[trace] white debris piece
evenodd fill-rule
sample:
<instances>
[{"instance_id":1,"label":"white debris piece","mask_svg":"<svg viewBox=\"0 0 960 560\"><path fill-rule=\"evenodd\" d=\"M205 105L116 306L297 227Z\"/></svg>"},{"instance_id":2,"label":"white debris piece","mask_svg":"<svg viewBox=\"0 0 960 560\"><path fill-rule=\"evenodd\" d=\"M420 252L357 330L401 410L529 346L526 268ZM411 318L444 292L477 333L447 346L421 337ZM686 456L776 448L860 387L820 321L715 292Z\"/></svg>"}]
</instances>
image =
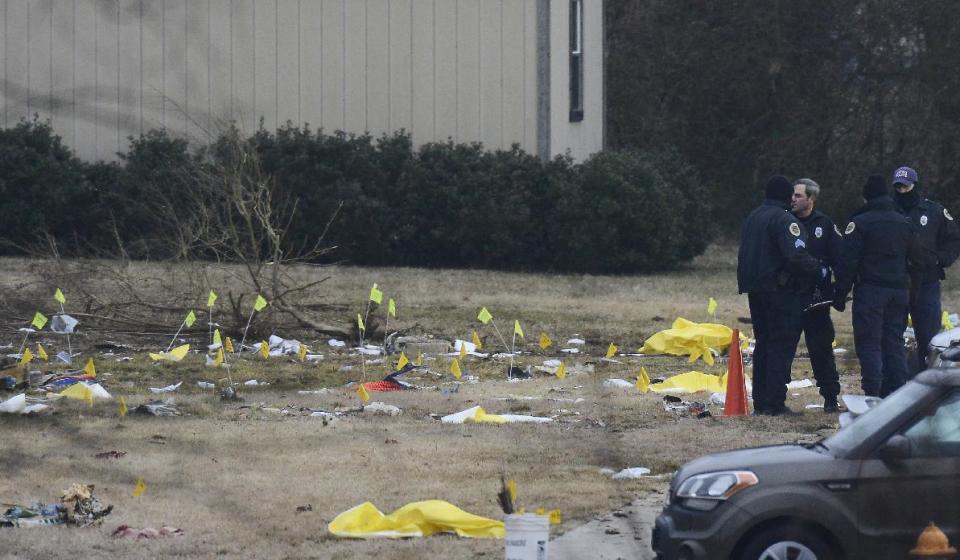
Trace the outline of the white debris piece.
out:
<instances>
[{"instance_id":1,"label":"white debris piece","mask_svg":"<svg viewBox=\"0 0 960 560\"><path fill-rule=\"evenodd\" d=\"M577 348L565 348L560 350L562 352L568 354L577 354L581 351Z\"/></svg>"},{"instance_id":2,"label":"white debris piece","mask_svg":"<svg viewBox=\"0 0 960 560\"><path fill-rule=\"evenodd\" d=\"M447 424L463 424L465 421L474 419L481 407L476 406L466 410L442 417L441 422ZM521 415L503 414L495 416L505 419L508 423L519 422L545 423L554 421L550 418Z\"/></svg>"},{"instance_id":3,"label":"white debris piece","mask_svg":"<svg viewBox=\"0 0 960 560\"><path fill-rule=\"evenodd\" d=\"M572 338L568 340L567 340L566 344L571 345L583 345L587 342L583 339L579 338Z\"/></svg>"},{"instance_id":4,"label":"white debris piece","mask_svg":"<svg viewBox=\"0 0 960 560\"><path fill-rule=\"evenodd\" d=\"M616 378L612 378L604 381L602 386L609 388L634 388L634 383L621 379Z\"/></svg>"},{"instance_id":5,"label":"white debris piece","mask_svg":"<svg viewBox=\"0 0 960 560\"><path fill-rule=\"evenodd\" d=\"M624 469L612 475L612 479L619 480L638 479L650 474L650 469L643 467L633 467Z\"/></svg>"},{"instance_id":6,"label":"white debris piece","mask_svg":"<svg viewBox=\"0 0 960 560\"><path fill-rule=\"evenodd\" d=\"M329 346L334 347L342 347L347 346L345 342L334 338L330 338L327 342Z\"/></svg>"},{"instance_id":7,"label":"white debris piece","mask_svg":"<svg viewBox=\"0 0 960 560\"><path fill-rule=\"evenodd\" d=\"M150 388L149 390L153 393L157 394L173 392L175 391L182 385L182 381L175 384L170 385L160 388Z\"/></svg>"},{"instance_id":8,"label":"white debris piece","mask_svg":"<svg viewBox=\"0 0 960 560\"><path fill-rule=\"evenodd\" d=\"M197 386L204 389L214 389L216 384L212 383L203 381L197 381Z\"/></svg>"},{"instance_id":9,"label":"white debris piece","mask_svg":"<svg viewBox=\"0 0 960 560\"><path fill-rule=\"evenodd\" d=\"M792 381L787 384L787 389L795 389L806 388L814 386L814 383L808 379L798 380Z\"/></svg>"},{"instance_id":10,"label":"white debris piece","mask_svg":"<svg viewBox=\"0 0 960 560\"><path fill-rule=\"evenodd\" d=\"M393 405L389 405L382 402L371 402L363 407L364 413L368 413L378 415L399 416L403 411L398 407Z\"/></svg>"}]
</instances>

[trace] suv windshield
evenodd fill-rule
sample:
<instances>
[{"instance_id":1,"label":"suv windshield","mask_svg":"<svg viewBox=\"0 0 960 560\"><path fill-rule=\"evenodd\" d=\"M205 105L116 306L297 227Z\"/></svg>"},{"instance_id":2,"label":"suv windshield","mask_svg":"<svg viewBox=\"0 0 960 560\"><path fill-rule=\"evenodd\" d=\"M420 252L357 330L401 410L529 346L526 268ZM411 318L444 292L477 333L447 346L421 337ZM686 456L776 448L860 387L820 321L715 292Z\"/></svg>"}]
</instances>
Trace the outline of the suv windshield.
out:
<instances>
[{"instance_id":1,"label":"suv windshield","mask_svg":"<svg viewBox=\"0 0 960 560\"><path fill-rule=\"evenodd\" d=\"M931 387L917 382L913 382L906 385L860 416L853 422L822 442L833 454L846 454L861 443L881 426L886 424L905 411L912 408L913 403L923 398L930 391Z\"/></svg>"}]
</instances>

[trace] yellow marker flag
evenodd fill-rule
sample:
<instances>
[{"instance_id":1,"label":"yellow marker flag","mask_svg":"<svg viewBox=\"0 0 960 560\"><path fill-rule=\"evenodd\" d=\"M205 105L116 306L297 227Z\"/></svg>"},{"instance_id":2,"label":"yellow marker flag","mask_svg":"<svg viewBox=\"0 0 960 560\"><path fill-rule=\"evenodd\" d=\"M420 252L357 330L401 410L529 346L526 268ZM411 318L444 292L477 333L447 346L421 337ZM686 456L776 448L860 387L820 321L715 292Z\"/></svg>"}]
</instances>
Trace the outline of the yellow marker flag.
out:
<instances>
[{"instance_id":1,"label":"yellow marker flag","mask_svg":"<svg viewBox=\"0 0 960 560\"><path fill-rule=\"evenodd\" d=\"M119 399L119 406L118 411L121 418L125 417L128 411L127 405L126 405L124 397L120 396Z\"/></svg>"},{"instance_id":2,"label":"yellow marker flag","mask_svg":"<svg viewBox=\"0 0 960 560\"><path fill-rule=\"evenodd\" d=\"M458 358L462 360L467 354L467 352L466 345L461 341L460 347L459 354Z\"/></svg>"},{"instance_id":3,"label":"yellow marker flag","mask_svg":"<svg viewBox=\"0 0 960 560\"><path fill-rule=\"evenodd\" d=\"M41 330L46 325L48 321L47 317L38 311L37 311L31 322L32 326L36 327L37 330Z\"/></svg>"},{"instance_id":4,"label":"yellow marker flag","mask_svg":"<svg viewBox=\"0 0 960 560\"><path fill-rule=\"evenodd\" d=\"M546 515L546 511L544 507L538 507L535 512L535 514L539 516L543 516Z\"/></svg>"},{"instance_id":5,"label":"yellow marker flag","mask_svg":"<svg viewBox=\"0 0 960 560\"><path fill-rule=\"evenodd\" d=\"M948 312L943 310L941 318L942 330L948 330L953 328L954 324L950 321Z\"/></svg>"},{"instance_id":6,"label":"yellow marker flag","mask_svg":"<svg viewBox=\"0 0 960 560\"><path fill-rule=\"evenodd\" d=\"M63 293L60 288L57 288L53 296L55 300L61 304L65 304L66 303L66 299Z\"/></svg>"},{"instance_id":7,"label":"yellow marker flag","mask_svg":"<svg viewBox=\"0 0 960 560\"><path fill-rule=\"evenodd\" d=\"M364 404L369 401L370 397L364 385L361 382L357 387L356 391L359 397Z\"/></svg>"},{"instance_id":8,"label":"yellow marker flag","mask_svg":"<svg viewBox=\"0 0 960 560\"><path fill-rule=\"evenodd\" d=\"M266 341L262 341L260 345L259 351L260 355L264 358L269 358L269 345Z\"/></svg>"},{"instance_id":9,"label":"yellow marker flag","mask_svg":"<svg viewBox=\"0 0 960 560\"><path fill-rule=\"evenodd\" d=\"M556 370L555 374L558 378L562 380L565 379L566 375L566 370L565 365L562 361L560 365Z\"/></svg>"},{"instance_id":10,"label":"yellow marker flag","mask_svg":"<svg viewBox=\"0 0 960 560\"><path fill-rule=\"evenodd\" d=\"M423 357L422 352L418 351L417 357L415 362L417 366L422 366L423 364Z\"/></svg>"},{"instance_id":11,"label":"yellow marker flag","mask_svg":"<svg viewBox=\"0 0 960 560\"><path fill-rule=\"evenodd\" d=\"M515 502L517 498L517 482L513 479L507 480L506 486L511 498L511 502Z\"/></svg>"},{"instance_id":12,"label":"yellow marker flag","mask_svg":"<svg viewBox=\"0 0 960 560\"><path fill-rule=\"evenodd\" d=\"M357 316L357 320L358 328L361 332L365 332L365 326L363 320L363 319L360 313L358 313Z\"/></svg>"},{"instance_id":13,"label":"yellow marker flag","mask_svg":"<svg viewBox=\"0 0 960 560\"><path fill-rule=\"evenodd\" d=\"M382 304L383 292L377 288L377 284L374 284L371 288L369 295L369 300L374 302L378 304Z\"/></svg>"},{"instance_id":14,"label":"yellow marker flag","mask_svg":"<svg viewBox=\"0 0 960 560\"><path fill-rule=\"evenodd\" d=\"M549 518L549 524L554 525L559 525L562 521L561 513L560 510L552 510L548 512Z\"/></svg>"},{"instance_id":15,"label":"yellow marker flag","mask_svg":"<svg viewBox=\"0 0 960 560\"><path fill-rule=\"evenodd\" d=\"M715 315L717 308L717 301L711 296L708 301L707 310L708 314Z\"/></svg>"},{"instance_id":16,"label":"yellow marker flag","mask_svg":"<svg viewBox=\"0 0 960 560\"><path fill-rule=\"evenodd\" d=\"M450 371L457 380L461 379L462 373L460 366L459 361L460 360L454 359L451 363L450 367Z\"/></svg>"},{"instance_id":17,"label":"yellow marker flag","mask_svg":"<svg viewBox=\"0 0 960 560\"><path fill-rule=\"evenodd\" d=\"M26 348L22 354L20 361L19 360L19 365L27 365L33 360L34 356L32 352L29 348Z\"/></svg>"},{"instance_id":18,"label":"yellow marker flag","mask_svg":"<svg viewBox=\"0 0 960 560\"><path fill-rule=\"evenodd\" d=\"M605 357L609 359L614 357L616 354L618 350L618 348L615 344L611 342L607 350L606 355Z\"/></svg>"},{"instance_id":19,"label":"yellow marker flag","mask_svg":"<svg viewBox=\"0 0 960 560\"><path fill-rule=\"evenodd\" d=\"M218 297L218 295L211 289L209 292L207 302L207 306L208 308L212 308L215 304L216 301Z\"/></svg>"},{"instance_id":20,"label":"yellow marker flag","mask_svg":"<svg viewBox=\"0 0 960 560\"><path fill-rule=\"evenodd\" d=\"M89 358L83 370L87 374L93 376L91 377L96 377L96 370L94 362L92 358Z\"/></svg>"},{"instance_id":21,"label":"yellow marker flag","mask_svg":"<svg viewBox=\"0 0 960 560\"><path fill-rule=\"evenodd\" d=\"M222 347L218 349L213 363L214 367L219 367L223 364L224 360L224 350Z\"/></svg>"},{"instance_id":22,"label":"yellow marker flag","mask_svg":"<svg viewBox=\"0 0 960 560\"><path fill-rule=\"evenodd\" d=\"M476 347L477 350L480 350L482 347L482 343L476 331L472 331L472 342Z\"/></svg>"},{"instance_id":23,"label":"yellow marker flag","mask_svg":"<svg viewBox=\"0 0 960 560\"><path fill-rule=\"evenodd\" d=\"M224 343L224 349L229 352L233 353L235 351L234 348L232 341L230 337L226 337Z\"/></svg>"},{"instance_id":24,"label":"yellow marker flag","mask_svg":"<svg viewBox=\"0 0 960 560\"><path fill-rule=\"evenodd\" d=\"M649 391L650 379L645 368L646 367L641 367L640 372L637 377L636 386L641 393L645 393Z\"/></svg>"},{"instance_id":25,"label":"yellow marker flag","mask_svg":"<svg viewBox=\"0 0 960 560\"><path fill-rule=\"evenodd\" d=\"M395 319L396 315L396 306L395 302L393 298L389 298L388 301L388 315L394 317Z\"/></svg>"},{"instance_id":26,"label":"yellow marker flag","mask_svg":"<svg viewBox=\"0 0 960 560\"><path fill-rule=\"evenodd\" d=\"M132 497L139 497L144 493L146 489L146 485L143 479L138 479L138 480L132 492Z\"/></svg>"},{"instance_id":27,"label":"yellow marker flag","mask_svg":"<svg viewBox=\"0 0 960 560\"><path fill-rule=\"evenodd\" d=\"M520 324L518 320L515 320L514 330L514 334L519 336L524 339L524 334Z\"/></svg>"},{"instance_id":28,"label":"yellow marker flag","mask_svg":"<svg viewBox=\"0 0 960 560\"><path fill-rule=\"evenodd\" d=\"M254 311L258 312L264 309L268 304L267 300L263 296L258 293L254 306Z\"/></svg>"},{"instance_id":29,"label":"yellow marker flag","mask_svg":"<svg viewBox=\"0 0 960 560\"><path fill-rule=\"evenodd\" d=\"M221 334L218 328L214 330L213 338L212 340L213 344L218 344L222 345L222 341Z\"/></svg>"},{"instance_id":30,"label":"yellow marker flag","mask_svg":"<svg viewBox=\"0 0 960 560\"><path fill-rule=\"evenodd\" d=\"M549 336L545 333L541 333L539 340L539 345L542 350L546 350L550 346L552 345L552 341Z\"/></svg>"},{"instance_id":31,"label":"yellow marker flag","mask_svg":"<svg viewBox=\"0 0 960 560\"><path fill-rule=\"evenodd\" d=\"M188 328L192 327L196 320L196 316L192 310L188 312L188 313L184 320L184 325Z\"/></svg>"},{"instance_id":32,"label":"yellow marker flag","mask_svg":"<svg viewBox=\"0 0 960 560\"><path fill-rule=\"evenodd\" d=\"M190 348L190 344L186 344L174 348L168 353L177 361L182 360L188 353Z\"/></svg>"},{"instance_id":33,"label":"yellow marker flag","mask_svg":"<svg viewBox=\"0 0 960 560\"><path fill-rule=\"evenodd\" d=\"M37 355L44 361L48 361L48 355L44 348L43 348L42 344L38 343L37 346Z\"/></svg>"},{"instance_id":34,"label":"yellow marker flag","mask_svg":"<svg viewBox=\"0 0 960 560\"><path fill-rule=\"evenodd\" d=\"M298 358L300 362L305 362L306 357L308 350L308 349L306 345L301 343L299 346L298 353Z\"/></svg>"},{"instance_id":35,"label":"yellow marker flag","mask_svg":"<svg viewBox=\"0 0 960 560\"><path fill-rule=\"evenodd\" d=\"M493 318L489 311L484 307L480 311L477 317L481 323L486 324L492 320Z\"/></svg>"},{"instance_id":36,"label":"yellow marker flag","mask_svg":"<svg viewBox=\"0 0 960 560\"><path fill-rule=\"evenodd\" d=\"M398 360L396 368L397 371L401 370L404 367L409 364L409 360L406 356L405 353L402 352Z\"/></svg>"}]
</instances>

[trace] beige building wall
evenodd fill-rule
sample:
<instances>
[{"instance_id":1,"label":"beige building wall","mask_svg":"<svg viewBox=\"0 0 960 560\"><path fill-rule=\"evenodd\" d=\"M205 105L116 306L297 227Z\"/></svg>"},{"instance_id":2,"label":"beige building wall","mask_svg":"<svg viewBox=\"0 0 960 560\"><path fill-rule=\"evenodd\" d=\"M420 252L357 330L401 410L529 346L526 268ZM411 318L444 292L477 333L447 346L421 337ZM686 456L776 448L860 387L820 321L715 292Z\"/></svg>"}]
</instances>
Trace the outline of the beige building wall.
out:
<instances>
[{"instance_id":1,"label":"beige building wall","mask_svg":"<svg viewBox=\"0 0 960 560\"><path fill-rule=\"evenodd\" d=\"M515 142L531 153L538 153L538 127L544 116L537 97L544 85L538 59L538 13L548 1L559 15L566 0L0 0L2 18L0 124L7 128L34 114L51 121L56 131L85 159L112 159L128 148L127 138L158 127L200 142L232 120L247 133L261 123L269 131L289 120L316 128L378 134L406 129L418 144L432 140L481 141L487 148L507 148ZM585 153L584 142L597 136L553 118L551 145L559 149L567 139L578 143L572 153ZM550 33L564 51L565 22ZM554 81L562 81L562 59L552 73ZM566 86L555 86L555 96L562 96ZM599 101L600 94L591 90L588 100ZM599 108L588 113L600 122Z\"/></svg>"},{"instance_id":2,"label":"beige building wall","mask_svg":"<svg viewBox=\"0 0 960 560\"><path fill-rule=\"evenodd\" d=\"M569 153L575 160L582 160L603 148L604 132L603 50L604 44L602 0L583 0L583 47L584 65L583 88L583 120L576 122L570 122L570 62L569 58L571 1L567 0L550 0L550 57L549 70L550 92L549 138L551 155Z\"/></svg>"}]
</instances>

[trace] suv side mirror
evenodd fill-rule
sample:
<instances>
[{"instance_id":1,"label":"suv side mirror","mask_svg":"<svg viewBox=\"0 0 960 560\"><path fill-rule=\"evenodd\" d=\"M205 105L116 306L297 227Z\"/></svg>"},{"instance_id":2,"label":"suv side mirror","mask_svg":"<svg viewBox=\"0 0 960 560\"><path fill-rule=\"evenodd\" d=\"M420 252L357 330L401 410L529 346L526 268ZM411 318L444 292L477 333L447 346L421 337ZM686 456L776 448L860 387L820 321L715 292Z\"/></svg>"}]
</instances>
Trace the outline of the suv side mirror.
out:
<instances>
[{"instance_id":1,"label":"suv side mirror","mask_svg":"<svg viewBox=\"0 0 960 560\"><path fill-rule=\"evenodd\" d=\"M902 435L894 435L885 442L879 450L879 456L882 461L893 461L906 459L910 457L911 453L911 447L909 439Z\"/></svg>"}]
</instances>

